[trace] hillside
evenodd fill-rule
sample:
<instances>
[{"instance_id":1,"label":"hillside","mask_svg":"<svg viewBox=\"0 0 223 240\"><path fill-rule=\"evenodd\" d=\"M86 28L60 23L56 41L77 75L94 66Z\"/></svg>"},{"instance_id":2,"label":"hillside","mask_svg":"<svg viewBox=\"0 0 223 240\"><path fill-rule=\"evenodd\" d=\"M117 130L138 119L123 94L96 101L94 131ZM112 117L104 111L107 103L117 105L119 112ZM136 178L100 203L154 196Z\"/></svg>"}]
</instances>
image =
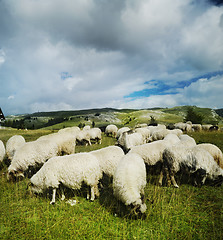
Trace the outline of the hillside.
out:
<instances>
[{"instance_id":1,"label":"hillside","mask_svg":"<svg viewBox=\"0 0 223 240\"><path fill-rule=\"evenodd\" d=\"M92 109L69 111L40 112L30 114L11 116L6 117L5 125L10 127L19 128L37 129L41 128L54 129L58 129L69 126L88 125L95 124L95 126L104 126L110 123L116 124L120 127L125 125L130 126L134 126L139 123L145 123L150 124L151 118L155 119L159 123L167 123L165 124L180 122L178 121L183 121L187 113L188 106L178 106L173 108L164 108L142 109L118 109L110 108ZM217 112L219 112L209 108L201 108L193 106L193 111L198 114L203 116L203 125L208 123L213 124L222 123L222 117L219 116Z\"/></svg>"}]
</instances>

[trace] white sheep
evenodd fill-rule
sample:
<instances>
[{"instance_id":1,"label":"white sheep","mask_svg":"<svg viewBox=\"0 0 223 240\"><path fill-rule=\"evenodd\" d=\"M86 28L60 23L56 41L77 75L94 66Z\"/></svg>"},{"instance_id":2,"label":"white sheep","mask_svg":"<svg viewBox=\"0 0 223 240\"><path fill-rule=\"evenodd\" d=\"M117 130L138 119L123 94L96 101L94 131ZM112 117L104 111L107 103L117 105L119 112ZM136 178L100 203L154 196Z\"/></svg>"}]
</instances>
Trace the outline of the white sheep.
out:
<instances>
[{"instance_id":1,"label":"white sheep","mask_svg":"<svg viewBox=\"0 0 223 240\"><path fill-rule=\"evenodd\" d=\"M91 143L89 131L85 130L83 130L79 132L78 133L76 136L76 142L79 144L83 144L87 146L87 145L91 145Z\"/></svg>"},{"instance_id":2,"label":"white sheep","mask_svg":"<svg viewBox=\"0 0 223 240\"><path fill-rule=\"evenodd\" d=\"M28 170L31 167L35 168L42 164L52 157L58 155L58 147L57 143L53 141L43 140L36 140L38 141L28 142L26 143L22 146L16 151L14 156L9 167L8 168L8 180L10 180L16 178L20 178L24 177L24 172Z\"/></svg>"},{"instance_id":3,"label":"white sheep","mask_svg":"<svg viewBox=\"0 0 223 240\"><path fill-rule=\"evenodd\" d=\"M76 135L80 130L80 128L76 126L72 126L74 127L70 127L64 128L59 130L58 133L68 133L66 132Z\"/></svg>"},{"instance_id":4,"label":"white sheep","mask_svg":"<svg viewBox=\"0 0 223 240\"><path fill-rule=\"evenodd\" d=\"M118 165L115 171L113 179L113 188L114 196L116 196L118 200L122 201L126 206L134 207L135 213L139 211L144 214L147 208L144 200L144 189L146 185L146 171L145 164L142 158L138 154L132 153L128 153L120 160Z\"/></svg>"},{"instance_id":5,"label":"white sheep","mask_svg":"<svg viewBox=\"0 0 223 240\"><path fill-rule=\"evenodd\" d=\"M196 141L194 140L195 139L186 134L182 134L184 135L180 135L179 138L182 143L185 147L188 146L186 147L191 147L196 146Z\"/></svg>"},{"instance_id":6,"label":"white sheep","mask_svg":"<svg viewBox=\"0 0 223 240\"><path fill-rule=\"evenodd\" d=\"M67 130L63 130L65 131L59 131L58 133L54 133L42 136L37 139L37 141L48 140L46 141L54 142L57 144L58 148L58 155L68 154L72 154L75 153L76 141L76 136L73 131Z\"/></svg>"},{"instance_id":7,"label":"white sheep","mask_svg":"<svg viewBox=\"0 0 223 240\"><path fill-rule=\"evenodd\" d=\"M125 132L119 137L118 141L118 145L122 147L125 152L127 152L133 147L139 145L144 144L144 139L141 133L135 132L137 133L130 131L126 132Z\"/></svg>"},{"instance_id":8,"label":"white sheep","mask_svg":"<svg viewBox=\"0 0 223 240\"><path fill-rule=\"evenodd\" d=\"M163 173L163 165L162 167L163 161L163 151L169 146L171 146L180 141L178 137L174 134L168 134L163 140L159 140L151 143L147 143L142 145L132 147L132 149L128 152L131 153L136 153L140 155L143 159L147 166L154 166L159 163L161 164L159 183L161 185L162 185Z\"/></svg>"},{"instance_id":9,"label":"white sheep","mask_svg":"<svg viewBox=\"0 0 223 240\"><path fill-rule=\"evenodd\" d=\"M178 122L180 123L175 123L174 126L176 129L180 129L185 132L190 132L192 130L192 126L191 122L186 123Z\"/></svg>"},{"instance_id":10,"label":"white sheep","mask_svg":"<svg viewBox=\"0 0 223 240\"><path fill-rule=\"evenodd\" d=\"M120 160L124 155L124 153L122 149L120 147L116 146L109 146L107 147L92 151L90 153L96 157L97 157L100 166L103 173L110 177L113 177L114 173L115 170Z\"/></svg>"},{"instance_id":11,"label":"white sheep","mask_svg":"<svg viewBox=\"0 0 223 240\"><path fill-rule=\"evenodd\" d=\"M126 132L132 130L128 127L123 127L119 129L118 129L117 133L116 138L117 139L121 136L123 132Z\"/></svg>"},{"instance_id":12,"label":"white sheep","mask_svg":"<svg viewBox=\"0 0 223 240\"><path fill-rule=\"evenodd\" d=\"M221 168L223 169L223 156L222 152L216 145L208 143L201 143L203 144L198 144L197 146L204 149L210 153L213 157L214 159Z\"/></svg>"},{"instance_id":13,"label":"white sheep","mask_svg":"<svg viewBox=\"0 0 223 240\"><path fill-rule=\"evenodd\" d=\"M101 143L102 137L102 133L100 129L98 128L92 128L88 130L84 130L87 131L90 137L91 142L92 140L96 143L102 144Z\"/></svg>"},{"instance_id":14,"label":"white sheep","mask_svg":"<svg viewBox=\"0 0 223 240\"><path fill-rule=\"evenodd\" d=\"M92 128L88 125L87 125L83 127L83 130L90 130Z\"/></svg>"},{"instance_id":15,"label":"white sheep","mask_svg":"<svg viewBox=\"0 0 223 240\"><path fill-rule=\"evenodd\" d=\"M49 188L53 188L53 192L52 199L50 204L54 204L56 196L56 191L59 187L61 183L62 184L67 187L75 190L80 189L83 183L90 187L90 191L87 194L87 198L93 201L98 193L98 182L102 175L98 160L96 157L89 153L78 153L74 154L63 156L54 157L48 160L36 174L32 176L30 180L31 184L31 191L34 193L41 193ZM66 198L63 194L62 199Z\"/></svg>"},{"instance_id":16,"label":"white sheep","mask_svg":"<svg viewBox=\"0 0 223 240\"><path fill-rule=\"evenodd\" d=\"M175 180L174 175L181 170L187 173L192 174L196 174L195 184L203 185L208 177L211 180L217 180L223 182L223 171L214 160L210 153L204 149L197 146L191 147L185 147L184 143L180 142L180 143L165 149L163 153L163 158L164 164L168 169L170 176L171 181L174 187L179 187Z\"/></svg>"},{"instance_id":17,"label":"white sheep","mask_svg":"<svg viewBox=\"0 0 223 240\"><path fill-rule=\"evenodd\" d=\"M107 125L105 130L105 134L108 136L111 135L111 136L116 138L117 133L118 129L118 127L116 125L112 124L108 125Z\"/></svg>"},{"instance_id":18,"label":"white sheep","mask_svg":"<svg viewBox=\"0 0 223 240\"><path fill-rule=\"evenodd\" d=\"M202 129L202 125L200 124L192 124L192 128L195 132L196 131L200 132Z\"/></svg>"},{"instance_id":19,"label":"white sheep","mask_svg":"<svg viewBox=\"0 0 223 240\"><path fill-rule=\"evenodd\" d=\"M208 124L204 124L206 125L202 125L202 130L207 131L211 130L209 129L214 125Z\"/></svg>"},{"instance_id":20,"label":"white sheep","mask_svg":"<svg viewBox=\"0 0 223 240\"><path fill-rule=\"evenodd\" d=\"M24 145L26 141L25 140L23 136L19 135L15 135L11 137L10 137L6 143L6 154L7 158L11 161L17 149Z\"/></svg>"},{"instance_id":21,"label":"white sheep","mask_svg":"<svg viewBox=\"0 0 223 240\"><path fill-rule=\"evenodd\" d=\"M143 136L144 142L145 143L147 143L149 140L150 134L150 130L146 127L141 127L143 128L138 128L134 129L134 132L138 132L139 133Z\"/></svg>"},{"instance_id":22,"label":"white sheep","mask_svg":"<svg viewBox=\"0 0 223 240\"><path fill-rule=\"evenodd\" d=\"M5 154L6 153L4 144L0 139L0 163L4 160Z\"/></svg>"}]
</instances>

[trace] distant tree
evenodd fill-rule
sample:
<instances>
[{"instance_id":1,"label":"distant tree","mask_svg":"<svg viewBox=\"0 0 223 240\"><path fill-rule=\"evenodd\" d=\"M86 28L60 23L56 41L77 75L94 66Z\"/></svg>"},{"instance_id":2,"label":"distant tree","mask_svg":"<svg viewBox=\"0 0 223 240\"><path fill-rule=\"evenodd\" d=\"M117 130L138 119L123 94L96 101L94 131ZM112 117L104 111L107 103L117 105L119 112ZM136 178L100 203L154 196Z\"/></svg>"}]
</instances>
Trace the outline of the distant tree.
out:
<instances>
[{"instance_id":1,"label":"distant tree","mask_svg":"<svg viewBox=\"0 0 223 240\"><path fill-rule=\"evenodd\" d=\"M205 117L200 114L194 111L195 110L191 107L188 107L187 112L185 119L185 122L190 121L195 124L201 124L204 118Z\"/></svg>"},{"instance_id":2,"label":"distant tree","mask_svg":"<svg viewBox=\"0 0 223 240\"><path fill-rule=\"evenodd\" d=\"M149 125L152 126L157 126L158 125L157 121L154 116L150 116L150 121Z\"/></svg>"}]
</instances>

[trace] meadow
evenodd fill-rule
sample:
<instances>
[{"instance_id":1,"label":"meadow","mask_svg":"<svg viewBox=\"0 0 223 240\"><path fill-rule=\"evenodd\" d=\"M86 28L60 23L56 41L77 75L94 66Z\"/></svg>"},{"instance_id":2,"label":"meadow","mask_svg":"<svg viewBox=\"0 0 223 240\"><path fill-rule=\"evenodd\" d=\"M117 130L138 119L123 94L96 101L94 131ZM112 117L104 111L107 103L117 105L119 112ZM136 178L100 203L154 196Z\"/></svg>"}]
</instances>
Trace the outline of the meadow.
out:
<instances>
[{"instance_id":1,"label":"meadow","mask_svg":"<svg viewBox=\"0 0 223 240\"><path fill-rule=\"evenodd\" d=\"M58 197L55 205L50 205L50 198L48 195L31 197L27 188L28 178L16 183L8 182L6 176L7 166L2 163L0 173L0 239L141 239L223 239L223 186L219 187L210 186L206 185L200 188L192 186L190 183L182 182L179 189L165 186L160 188L157 184L157 175L148 175L148 182L145 193L147 199L147 209L145 218L134 219L125 211L125 207L113 197L111 183L108 183L101 193L99 198L92 202L86 201L85 194L81 191L70 191L69 198L77 200L77 204L72 206L65 201L61 201ZM27 141L35 140L42 135L51 133L53 130L46 129L44 130L0 130L0 138L6 143L9 137L16 134L20 134L24 136ZM208 142L216 144L223 152L223 132L209 132L191 133L190 135L194 137L197 143ZM94 145L86 147L81 146L77 146L76 152L89 151L115 144L114 138L103 136L102 145Z\"/></svg>"}]
</instances>

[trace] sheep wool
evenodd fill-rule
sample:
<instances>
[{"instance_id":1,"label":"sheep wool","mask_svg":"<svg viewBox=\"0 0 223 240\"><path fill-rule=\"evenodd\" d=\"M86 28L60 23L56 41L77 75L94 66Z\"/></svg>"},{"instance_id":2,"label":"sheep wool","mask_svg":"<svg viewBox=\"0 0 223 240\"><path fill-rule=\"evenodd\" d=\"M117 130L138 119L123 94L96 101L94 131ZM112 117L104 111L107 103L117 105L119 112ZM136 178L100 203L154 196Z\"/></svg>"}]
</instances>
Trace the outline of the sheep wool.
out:
<instances>
[{"instance_id":1,"label":"sheep wool","mask_svg":"<svg viewBox=\"0 0 223 240\"><path fill-rule=\"evenodd\" d=\"M143 213L146 211L146 205L142 199L144 199L144 189L146 185L146 171L145 164L142 158L138 154L132 153L127 153L121 160L118 165L114 174L113 183L113 187L114 195L120 200L127 206L132 205L135 207L137 207L140 212Z\"/></svg>"},{"instance_id":2,"label":"sheep wool","mask_svg":"<svg viewBox=\"0 0 223 240\"><path fill-rule=\"evenodd\" d=\"M56 191L61 183L65 186L72 189L80 189L83 183L87 184L92 189L90 190L91 196L91 200L93 201L98 191L97 185L99 180L102 176L102 173L99 164L98 159L90 153L79 153L75 154L54 157L48 160L38 172L30 178L32 192L41 193L49 188L53 188L53 195L52 199L51 204L55 203L55 199ZM89 198L90 194L87 194L87 198Z\"/></svg>"},{"instance_id":3,"label":"sheep wool","mask_svg":"<svg viewBox=\"0 0 223 240\"><path fill-rule=\"evenodd\" d=\"M5 152L5 147L2 141L0 139L0 161L1 163L4 159L6 151Z\"/></svg>"},{"instance_id":4,"label":"sheep wool","mask_svg":"<svg viewBox=\"0 0 223 240\"><path fill-rule=\"evenodd\" d=\"M109 125L108 124L105 130L105 134L108 136L111 135L111 136L116 138L118 130L118 127L116 125L112 124Z\"/></svg>"},{"instance_id":5,"label":"sheep wool","mask_svg":"<svg viewBox=\"0 0 223 240\"><path fill-rule=\"evenodd\" d=\"M8 168L8 179L10 179L10 175L14 176L15 177L24 177L23 173L30 167L35 167L35 166L43 164L45 162L50 158L58 155L58 147L56 143L52 141L44 140L37 140L39 141L35 141L26 143L16 151L14 156L9 167Z\"/></svg>"},{"instance_id":6,"label":"sheep wool","mask_svg":"<svg viewBox=\"0 0 223 240\"><path fill-rule=\"evenodd\" d=\"M216 145L208 143L201 143L203 144L198 144L197 146L204 149L210 153L219 166L223 169L223 156L222 152Z\"/></svg>"},{"instance_id":7,"label":"sheep wool","mask_svg":"<svg viewBox=\"0 0 223 240\"><path fill-rule=\"evenodd\" d=\"M12 159L17 149L24 145L25 144L25 140L23 136L19 135L15 135L11 137L10 137L7 142L6 145L6 155L9 160L13 160Z\"/></svg>"},{"instance_id":8,"label":"sheep wool","mask_svg":"<svg viewBox=\"0 0 223 240\"><path fill-rule=\"evenodd\" d=\"M119 162L122 158L124 156L124 152L120 147L116 146L110 146L97 150L89 152L96 157L98 159L100 167L103 173L110 177L113 177L114 173L115 170Z\"/></svg>"}]
</instances>

